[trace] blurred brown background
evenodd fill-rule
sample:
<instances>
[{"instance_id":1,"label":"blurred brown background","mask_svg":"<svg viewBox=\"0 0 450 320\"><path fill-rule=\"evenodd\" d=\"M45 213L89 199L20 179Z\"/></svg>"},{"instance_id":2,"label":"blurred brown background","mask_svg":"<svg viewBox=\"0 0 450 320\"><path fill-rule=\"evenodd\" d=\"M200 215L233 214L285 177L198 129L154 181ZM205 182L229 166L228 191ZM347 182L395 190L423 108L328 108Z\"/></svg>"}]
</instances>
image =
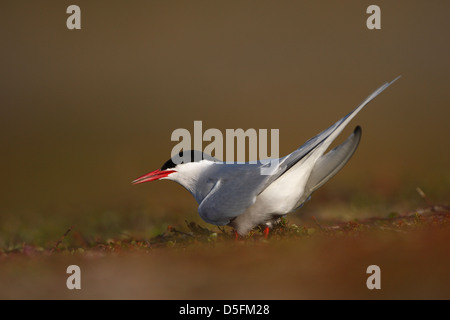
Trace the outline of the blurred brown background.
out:
<instances>
[{"instance_id":1,"label":"blurred brown background","mask_svg":"<svg viewBox=\"0 0 450 320\"><path fill-rule=\"evenodd\" d=\"M448 1L380 1L382 30L370 31L366 27L368 1L90 1L73 1L3 1L0 5L1 48L0 55L0 167L2 179L0 186L0 225L2 246L17 241L51 241L73 224L82 232L113 236L123 229L146 233L164 223L198 219L195 200L177 184L162 182L134 186L129 183L140 175L161 166L168 158L175 143L170 141L171 132L178 127L193 130L193 120L203 120L203 128L276 128L280 129L280 154L285 155L350 111L381 84L402 74L401 79L363 110L344 133L343 138L359 123L363 127L363 138L358 151L341 173L314 195L304 212L316 211L338 201L365 203L372 214L387 214L391 210L413 209L421 200L414 190L419 185L435 203L449 200L449 116L450 26ZM72 3L81 7L82 30L69 31L66 27L66 9Z\"/></svg>"}]
</instances>

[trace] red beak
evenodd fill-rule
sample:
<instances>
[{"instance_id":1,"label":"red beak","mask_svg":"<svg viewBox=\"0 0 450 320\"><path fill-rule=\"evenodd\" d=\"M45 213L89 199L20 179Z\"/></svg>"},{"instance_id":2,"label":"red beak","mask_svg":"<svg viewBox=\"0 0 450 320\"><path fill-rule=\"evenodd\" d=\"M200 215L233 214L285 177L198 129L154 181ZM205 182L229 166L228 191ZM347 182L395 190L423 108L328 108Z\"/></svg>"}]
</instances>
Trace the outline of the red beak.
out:
<instances>
[{"instance_id":1,"label":"red beak","mask_svg":"<svg viewBox=\"0 0 450 320\"><path fill-rule=\"evenodd\" d=\"M161 179L162 178L166 177L172 173L177 171L173 170L166 170L162 171L159 169L156 170L151 172L140 177L133 181L132 182L133 184L137 184Z\"/></svg>"}]
</instances>

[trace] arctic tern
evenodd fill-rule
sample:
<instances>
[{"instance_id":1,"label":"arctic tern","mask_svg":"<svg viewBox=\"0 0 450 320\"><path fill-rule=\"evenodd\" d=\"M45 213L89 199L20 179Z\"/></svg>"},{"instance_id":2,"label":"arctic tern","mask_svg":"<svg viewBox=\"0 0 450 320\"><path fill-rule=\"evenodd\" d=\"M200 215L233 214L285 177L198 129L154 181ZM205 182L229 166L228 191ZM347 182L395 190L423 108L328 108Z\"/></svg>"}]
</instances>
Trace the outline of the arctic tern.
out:
<instances>
[{"instance_id":1,"label":"arctic tern","mask_svg":"<svg viewBox=\"0 0 450 320\"><path fill-rule=\"evenodd\" d=\"M199 204L198 212L203 220L211 224L219 226L230 225L240 235L246 235L249 231L258 226L265 226L267 232L277 219L299 208L310 198L311 194L336 174L348 161L357 149L361 136L361 129L358 125L349 137L341 144L325 154L329 146L355 116L360 111L372 100L400 77L396 77L393 81L385 83L365 99L358 107L328 128L309 140L299 148L285 157L252 163L226 163L199 151L184 151L165 162L161 168L144 175L133 181L134 184L163 179L175 181L188 190ZM271 174L266 175L261 174L261 169L271 167Z\"/></svg>"}]
</instances>

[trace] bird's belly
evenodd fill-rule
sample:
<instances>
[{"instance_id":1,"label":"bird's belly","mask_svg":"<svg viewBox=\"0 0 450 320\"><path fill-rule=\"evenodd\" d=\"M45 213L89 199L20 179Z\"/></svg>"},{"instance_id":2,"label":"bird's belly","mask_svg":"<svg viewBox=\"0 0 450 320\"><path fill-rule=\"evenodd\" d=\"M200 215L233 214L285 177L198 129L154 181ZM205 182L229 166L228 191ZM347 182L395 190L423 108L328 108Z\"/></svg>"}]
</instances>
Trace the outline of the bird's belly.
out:
<instances>
[{"instance_id":1,"label":"bird's belly","mask_svg":"<svg viewBox=\"0 0 450 320\"><path fill-rule=\"evenodd\" d=\"M275 214L286 214L298 207L299 201L302 197L304 193L306 184L309 178L311 171L311 167L306 162L295 166L286 173L276 180L259 195L258 196L254 205L265 207L265 211Z\"/></svg>"},{"instance_id":2,"label":"bird's belly","mask_svg":"<svg viewBox=\"0 0 450 320\"><path fill-rule=\"evenodd\" d=\"M302 189L292 189L288 190L283 190L286 192L270 192L270 191L260 194L257 198L254 205L252 207L258 208L258 211L264 211L271 214L284 215L292 211L297 207L297 203L299 199L302 195Z\"/></svg>"},{"instance_id":3,"label":"bird's belly","mask_svg":"<svg viewBox=\"0 0 450 320\"><path fill-rule=\"evenodd\" d=\"M259 225L267 223L273 220L275 216L283 216L295 209L298 197L286 197L286 195L282 196L270 193L260 194L253 205L248 208L244 213L238 216L232 221L230 225L235 228L240 235L246 235L250 230Z\"/></svg>"}]
</instances>

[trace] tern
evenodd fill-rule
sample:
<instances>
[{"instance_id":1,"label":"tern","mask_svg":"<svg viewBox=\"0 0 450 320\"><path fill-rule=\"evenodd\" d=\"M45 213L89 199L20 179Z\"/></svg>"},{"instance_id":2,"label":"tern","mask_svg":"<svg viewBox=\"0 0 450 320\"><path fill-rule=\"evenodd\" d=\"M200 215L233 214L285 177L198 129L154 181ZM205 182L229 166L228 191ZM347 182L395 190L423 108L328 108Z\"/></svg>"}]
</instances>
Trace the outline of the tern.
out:
<instances>
[{"instance_id":1,"label":"tern","mask_svg":"<svg viewBox=\"0 0 450 320\"><path fill-rule=\"evenodd\" d=\"M271 226L281 217L299 208L310 199L312 193L322 186L338 172L349 160L356 150L361 138L361 127L357 125L352 134L342 143L325 154L329 146L355 116L360 111L371 101L400 77L385 83L365 99L358 107L328 128L309 140L299 148L285 157L252 163L226 163L200 151L184 151L165 162L161 168L146 174L133 181L133 184L165 179L177 182L190 192L199 204L198 211L202 219L208 223L219 226L229 225L242 237L257 226L265 226L264 234L267 235ZM261 168L270 168L270 174L261 174Z\"/></svg>"}]
</instances>

